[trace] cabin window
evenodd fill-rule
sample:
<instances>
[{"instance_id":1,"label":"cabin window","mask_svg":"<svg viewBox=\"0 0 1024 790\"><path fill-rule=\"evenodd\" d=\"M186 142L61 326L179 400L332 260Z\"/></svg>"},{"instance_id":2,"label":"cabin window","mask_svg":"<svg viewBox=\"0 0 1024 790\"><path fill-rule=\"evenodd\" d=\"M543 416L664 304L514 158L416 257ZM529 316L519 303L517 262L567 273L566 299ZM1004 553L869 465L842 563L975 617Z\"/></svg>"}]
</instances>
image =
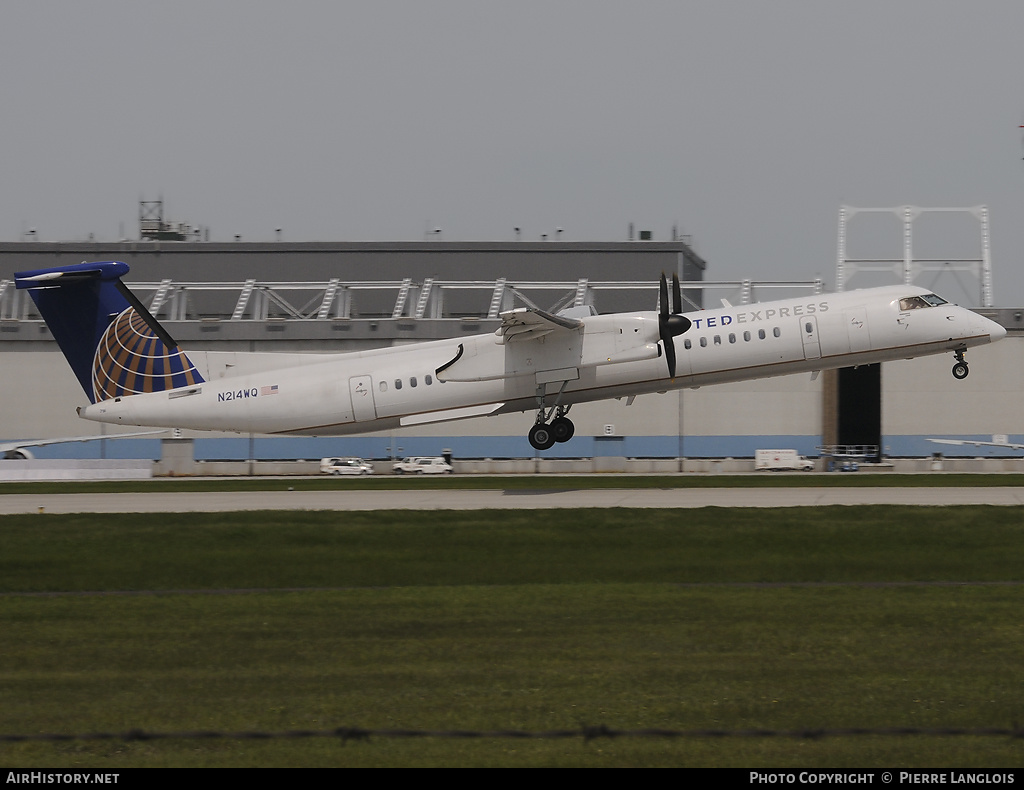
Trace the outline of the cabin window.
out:
<instances>
[{"instance_id":1,"label":"cabin window","mask_svg":"<svg viewBox=\"0 0 1024 790\"><path fill-rule=\"evenodd\" d=\"M397 390L401 390L402 388L402 380L400 379L396 379L395 382L395 389Z\"/></svg>"},{"instance_id":2,"label":"cabin window","mask_svg":"<svg viewBox=\"0 0 1024 790\"><path fill-rule=\"evenodd\" d=\"M416 377L411 377L410 382L410 386L414 388L417 387L417 381Z\"/></svg>"},{"instance_id":3,"label":"cabin window","mask_svg":"<svg viewBox=\"0 0 1024 790\"><path fill-rule=\"evenodd\" d=\"M424 383L428 386L432 385L433 381L431 375L427 374L424 378Z\"/></svg>"},{"instance_id":4,"label":"cabin window","mask_svg":"<svg viewBox=\"0 0 1024 790\"><path fill-rule=\"evenodd\" d=\"M700 346L703 347L707 347L707 338L702 336L700 339Z\"/></svg>"},{"instance_id":5,"label":"cabin window","mask_svg":"<svg viewBox=\"0 0 1024 790\"><path fill-rule=\"evenodd\" d=\"M751 333L748 331L744 331L743 336L743 338L745 342L749 342L751 339Z\"/></svg>"},{"instance_id":6,"label":"cabin window","mask_svg":"<svg viewBox=\"0 0 1024 790\"><path fill-rule=\"evenodd\" d=\"M805 324L805 332L809 335L814 334L814 326L810 321Z\"/></svg>"},{"instance_id":7,"label":"cabin window","mask_svg":"<svg viewBox=\"0 0 1024 790\"><path fill-rule=\"evenodd\" d=\"M766 338L766 334L763 328L757 331L759 332L758 333L759 339L763 340L764 339Z\"/></svg>"},{"instance_id":8,"label":"cabin window","mask_svg":"<svg viewBox=\"0 0 1024 790\"><path fill-rule=\"evenodd\" d=\"M388 388L387 386L387 382L383 380L379 382L379 391L382 392L386 392Z\"/></svg>"},{"instance_id":9,"label":"cabin window","mask_svg":"<svg viewBox=\"0 0 1024 790\"><path fill-rule=\"evenodd\" d=\"M730 344L734 344L736 341L736 336L734 333L730 333L728 337L729 337L729 340Z\"/></svg>"},{"instance_id":10,"label":"cabin window","mask_svg":"<svg viewBox=\"0 0 1024 790\"><path fill-rule=\"evenodd\" d=\"M714 338L714 344L717 345L721 345L721 336L719 335L715 335Z\"/></svg>"},{"instance_id":11,"label":"cabin window","mask_svg":"<svg viewBox=\"0 0 1024 790\"><path fill-rule=\"evenodd\" d=\"M692 343L690 339L685 339L684 342L684 348L688 350L692 348Z\"/></svg>"},{"instance_id":12,"label":"cabin window","mask_svg":"<svg viewBox=\"0 0 1024 790\"><path fill-rule=\"evenodd\" d=\"M781 331L779 327L775 327L773 330L773 336L777 338L781 336Z\"/></svg>"}]
</instances>

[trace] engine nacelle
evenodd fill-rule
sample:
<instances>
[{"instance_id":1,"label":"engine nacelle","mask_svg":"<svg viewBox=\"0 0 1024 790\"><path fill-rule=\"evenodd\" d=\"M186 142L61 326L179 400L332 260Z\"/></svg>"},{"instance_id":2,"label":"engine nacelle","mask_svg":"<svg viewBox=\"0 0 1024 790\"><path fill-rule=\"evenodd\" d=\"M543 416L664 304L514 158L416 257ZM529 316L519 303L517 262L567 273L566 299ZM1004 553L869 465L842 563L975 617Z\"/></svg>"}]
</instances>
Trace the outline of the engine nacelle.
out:
<instances>
[{"instance_id":1,"label":"engine nacelle","mask_svg":"<svg viewBox=\"0 0 1024 790\"><path fill-rule=\"evenodd\" d=\"M658 357L659 326L657 314L638 314L599 316L587 322L583 343L580 367L588 367L649 359Z\"/></svg>"}]
</instances>

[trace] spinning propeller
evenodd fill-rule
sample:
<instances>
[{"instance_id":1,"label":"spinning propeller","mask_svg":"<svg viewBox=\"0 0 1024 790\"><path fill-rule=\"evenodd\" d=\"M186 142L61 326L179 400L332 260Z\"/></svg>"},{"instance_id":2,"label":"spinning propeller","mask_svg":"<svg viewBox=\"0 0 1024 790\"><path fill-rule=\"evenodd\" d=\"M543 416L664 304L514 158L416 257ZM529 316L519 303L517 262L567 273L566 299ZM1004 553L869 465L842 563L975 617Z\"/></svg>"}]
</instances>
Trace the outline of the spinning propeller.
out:
<instances>
[{"instance_id":1,"label":"spinning propeller","mask_svg":"<svg viewBox=\"0 0 1024 790\"><path fill-rule=\"evenodd\" d=\"M673 274L672 279L673 290L672 295L672 308L670 313L666 275L662 273L660 280L659 336L664 346L670 378L674 378L676 371L676 356L673 338L688 331L691 326L691 321L682 315L682 301L680 285L678 275Z\"/></svg>"}]
</instances>

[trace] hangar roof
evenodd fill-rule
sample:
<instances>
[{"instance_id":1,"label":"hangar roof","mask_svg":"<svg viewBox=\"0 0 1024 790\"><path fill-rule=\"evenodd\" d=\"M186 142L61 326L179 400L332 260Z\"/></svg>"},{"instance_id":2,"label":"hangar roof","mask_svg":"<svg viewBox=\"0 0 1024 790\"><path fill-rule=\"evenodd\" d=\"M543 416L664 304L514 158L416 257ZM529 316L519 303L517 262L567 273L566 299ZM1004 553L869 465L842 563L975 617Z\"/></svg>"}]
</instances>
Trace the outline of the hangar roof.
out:
<instances>
[{"instance_id":1,"label":"hangar roof","mask_svg":"<svg viewBox=\"0 0 1024 790\"><path fill-rule=\"evenodd\" d=\"M396 280L406 279L495 280L502 277L523 280L657 280L662 271L676 272L688 280L702 280L707 263L683 241L659 242L446 242L441 240L422 242L301 242L245 243L125 241L121 243L28 242L0 243L0 280L11 279L14 272L93 260L121 260L133 267L125 281L243 281L254 279L263 281Z\"/></svg>"}]
</instances>

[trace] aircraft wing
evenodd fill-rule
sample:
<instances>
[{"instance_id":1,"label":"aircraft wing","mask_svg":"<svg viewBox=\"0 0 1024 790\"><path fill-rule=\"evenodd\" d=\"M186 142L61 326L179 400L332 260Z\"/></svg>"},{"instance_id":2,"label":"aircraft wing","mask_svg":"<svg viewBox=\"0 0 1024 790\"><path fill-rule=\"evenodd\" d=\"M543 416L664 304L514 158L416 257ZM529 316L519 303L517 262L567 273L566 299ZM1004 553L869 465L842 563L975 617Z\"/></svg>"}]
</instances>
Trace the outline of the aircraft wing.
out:
<instances>
[{"instance_id":1,"label":"aircraft wing","mask_svg":"<svg viewBox=\"0 0 1024 790\"><path fill-rule=\"evenodd\" d=\"M495 331L500 343L537 339L556 330L577 330L582 328L584 324L583 320L555 315L534 307L525 307L505 311L499 314L503 324Z\"/></svg>"},{"instance_id":2,"label":"aircraft wing","mask_svg":"<svg viewBox=\"0 0 1024 790\"><path fill-rule=\"evenodd\" d=\"M1024 450L1024 444L1013 443L969 440L958 440L929 438L928 441L935 443L962 446L973 446L977 447L984 446L997 447L1015 450Z\"/></svg>"},{"instance_id":3,"label":"aircraft wing","mask_svg":"<svg viewBox=\"0 0 1024 790\"><path fill-rule=\"evenodd\" d=\"M7 442L0 442L0 455L23 448L43 446L63 443L84 442L107 439L125 438L165 433L166 429L162 430L117 434L52 438L53 439L26 439Z\"/></svg>"}]
</instances>

